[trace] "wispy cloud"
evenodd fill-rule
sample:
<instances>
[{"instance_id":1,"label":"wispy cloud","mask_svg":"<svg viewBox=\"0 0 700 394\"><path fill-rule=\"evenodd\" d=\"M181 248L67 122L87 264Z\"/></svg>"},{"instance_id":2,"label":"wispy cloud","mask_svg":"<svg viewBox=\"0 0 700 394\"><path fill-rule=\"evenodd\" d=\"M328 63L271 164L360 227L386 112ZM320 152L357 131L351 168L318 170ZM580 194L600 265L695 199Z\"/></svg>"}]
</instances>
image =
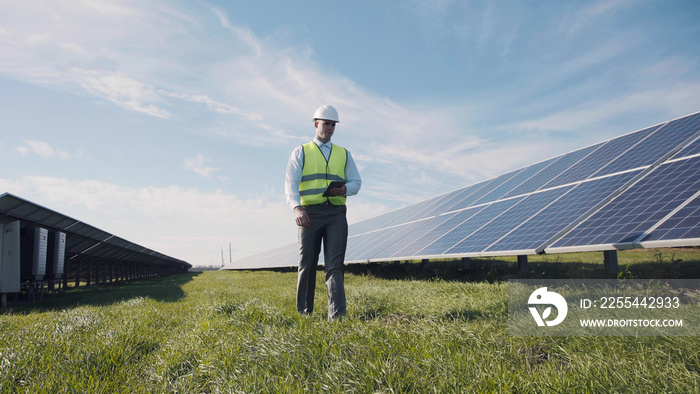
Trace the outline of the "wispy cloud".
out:
<instances>
[{"instance_id":1,"label":"wispy cloud","mask_svg":"<svg viewBox=\"0 0 700 394\"><path fill-rule=\"evenodd\" d=\"M205 165L205 157L201 154L199 154L195 157L189 158L185 158L183 164L183 168L190 170L196 173L205 178L210 178L212 174L217 171L224 169L222 168L210 167Z\"/></svg>"},{"instance_id":2,"label":"wispy cloud","mask_svg":"<svg viewBox=\"0 0 700 394\"><path fill-rule=\"evenodd\" d=\"M235 34L241 41L245 43L253 50L257 57L262 56L263 49L257 37L247 28L236 26L230 22L225 12L219 8L213 6L212 11L219 19L221 25Z\"/></svg>"},{"instance_id":3,"label":"wispy cloud","mask_svg":"<svg viewBox=\"0 0 700 394\"><path fill-rule=\"evenodd\" d=\"M159 107L154 103L162 100L154 89L146 84L124 75L120 72L102 71L75 69L74 74L79 80L81 85L88 92L96 96L104 98L117 105L126 109L145 113L156 117L167 118L171 116L170 112Z\"/></svg>"},{"instance_id":4,"label":"wispy cloud","mask_svg":"<svg viewBox=\"0 0 700 394\"><path fill-rule=\"evenodd\" d=\"M48 142L33 140L24 140L25 145L17 147L17 149L24 157L30 154L34 154L46 159L52 159L69 160L71 157L70 153L64 150L54 148Z\"/></svg>"}]
</instances>

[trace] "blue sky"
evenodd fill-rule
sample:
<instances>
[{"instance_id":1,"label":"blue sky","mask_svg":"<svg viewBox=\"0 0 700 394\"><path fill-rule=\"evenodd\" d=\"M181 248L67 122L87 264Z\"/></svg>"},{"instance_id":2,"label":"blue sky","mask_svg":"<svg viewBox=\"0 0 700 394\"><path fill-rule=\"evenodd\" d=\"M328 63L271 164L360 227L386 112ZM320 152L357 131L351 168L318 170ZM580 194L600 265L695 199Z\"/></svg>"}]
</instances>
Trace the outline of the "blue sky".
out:
<instances>
[{"instance_id":1,"label":"blue sky","mask_svg":"<svg viewBox=\"0 0 700 394\"><path fill-rule=\"evenodd\" d=\"M360 194L349 199L349 222L355 222L603 140L700 110L700 1L450 1L194 1L118 0L52 1L0 0L0 158L0 192L9 192L68 215L126 239L196 265L220 264L222 246L227 264L230 241L233 260L296 241L296 229L283 194L284 171L291 149L313 138L312 113L325 102L338 108L341 120L332 141L351 150L364 181Z\"/></svg>"}]
</instances>

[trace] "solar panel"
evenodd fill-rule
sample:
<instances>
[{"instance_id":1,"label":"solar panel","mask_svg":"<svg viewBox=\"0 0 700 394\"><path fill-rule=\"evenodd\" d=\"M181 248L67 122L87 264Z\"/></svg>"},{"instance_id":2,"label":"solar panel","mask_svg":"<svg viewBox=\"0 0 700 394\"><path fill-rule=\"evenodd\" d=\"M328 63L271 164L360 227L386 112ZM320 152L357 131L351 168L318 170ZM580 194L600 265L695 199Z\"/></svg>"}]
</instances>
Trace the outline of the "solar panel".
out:
<instances>
[{"instance_id":1,"label":"solar panel","mask_svg":"<svg viewBox=\"0 0 700 394\"><path fill-rule=\"evenodd\" d=\"M473 205L477 205L498 200L515 188L528 180L534 175L540 171L550 163L550 161L547 161L538 163L517 171L515 175L476 201Z\"/></svg>"},{"instance_id":2,"label":"solar panel","mask_svg":"<svg viewBox=\"0 0 700 394\"><path fill-rule=\"evenodd\" d=\"M447 193L432 199L428 200L429 204L427 204L421 209L416 209L415 215L407 217L406 221L412 221L419 220L427 218L431 218L442 212L442 209L445 203L453 197L453 193Z\"/></svg>"},{"instance_id":3,"label":"solar panel","mask_svg":"<svg viewBox=\"0 0 700 394\"><path fill-rule=\"evenodd\" d=\"M587 181L579 184L544 209L525 221L512 231L489 246L485 251L490 252L514 250L521 251L537 252L547 245L548 241L596 205L602 203L606 197L632 179L639 171L619 174Z\"/></svg>"},{"instance_id":4,"label":"solar panel","mask_svg":"<svg viewBox=\"0 0 700 394\"><path fill-rule=\"evenodd\" d=\"M417 229L425 223L422 222L412 222L394 228L384 229L375 233L371 233L374 242L367 244L362 248L357 251L353 251L346 257L349 261L358 260L363 260L368 261L370 257L374 256L381 251Z\"/></svg>"},{"instance_id":5,"label":"solar panel","mask_svg":"<svg viewBox=\"0 0 700 394\"><path fill-rule=\"evenodd\" d=\"M241 269L265 268L288 267L297 265L299 254L299 248L297 243L292 243L265 252L240 259L234 262L234 268Z\"/></svg>"},{"instance_id":6,"label":"solar panel","mask_svg":"<svg viewBox=\"0 0 700 394\"><path fill-rule=\"evenodd\" d=\"M700 112L668 123L655 128L654 132L648 137L636 145L612 162L606 165L594 175L598 176L615 173L629 169L641 167L653 164L696 134L700 126Z\"/></svg>"},{"instance_id":7,"label":"solar panel","mask_svg":"<svg viewBox=\"0 0 700 394\"><path fill-rule=\"evenodd\" d=\"M446 242L445 235L457 226L467 220L481 211L485 206L474 208L456 212L450 215L445 215L447 219L427 232L426 234L409 244L400 251L400 253L396 253L393 257L398 257L402 256L411 257L419 254L419 252L435 242L444 243Z\"/></svg>"},{"instance_id":8,"label":"solar panel","mask_svg":"<svg viewBox=\"0 0 700 394\"><path fill-rule=\"evenodd\" d=\"M453 211L453 207L459 202L463 200L483 187L485 182L480 183L476 184L460 189L448 194L447 198L440 204L431 211L425 215L425 217L436 216L442 213L449 212Z\"/></svg>"},{"instance_id":9,"label":"solar panel","mask_svg":"<svg viewBox=\"0 0 700 394\"><path fill-rule=\"evenodd\" d=\"M515 174L509 173L493 179L484 183L484 185L473 193L468 196L455 204L450 210L458 210L463 209L469 207L478 205L477 202L488 195L493 190L499 189L503 185L509 181Z\"/></svg>"},{"instance_id":10,"label":"solar panel","mask_svg":"<svg viewBox=\"0 0 700 394\"><path fill-rule=\"evenodd\" d=\"M474 215L469 214L469 218L420 251L418 255L434 256L447 254L450 249L466 238L497 217L504 211L509 209L523 198L521 197L495 202L486 206ZM474 208L466 211L468 211L479 208Z\"/></svg>"},{"instance_id":11,"label":"solar panel","mask_svg":"<svg viewBox=\"0 0 700 394\"><path fill-rule=\"evenodd\" d=\"M510 197L532 192L541 189L544 184L548 182L553 178L566 171L573 165L582 159L597 148L600 144L587 147L555 158L550 164L517 188L508 193L505 197Z\"/></svg>"},{"instance_id":12,"label":"solar panel","mask_svg":"<svg viewBox=\"0 0 700 394\"><path fill-rule=\"evenodd\" d=\"M677 158L690 156L700 154L700 138L698 138L690 144L675 155L674 158Z\"/></svg>"},{"instance_id":13,"label":"solar panel","mask_svg":"<svg viewBox=\"0 0 700 394\"><path fill-rule=\"evenodd\" d=\"M416 228L413 232L407 234L403 237L395 242L386 246L386 247L370 258L375 261L380 261L384 259L392 260L394 256L406 256L411 255L423 247L415 247L411 248L410 246L415 244L419 240L424 239L428 233L434 230L439 226L444 224L448 220L455 216L459 212L452 212L454 213L442 215L432 218L420 221L420 227ZM433 234L438 234L437 232Z\"/></svg>"},{"instance_id":14,"label":"solar panel","mask_svg":"<svg viewBox=\"0 0 700 394\"><path fill-rule=\"evenodd\" d=\"M107 232L47 208L8 193L0 194L0 223L6 223L18 220L23 223L22 227L40 226L52 231L56 230L66 233L65 253L67 258L71 259L84 257L91 258L95 257L112 259L130 263L144 262L149 264L170 265L174 267L192 267L189 263L164 255L117 237Z\"/></svg>"},{"instance_id":15,"label":"solar panel","mask_svg":"<svg viewBox=\"0 0 700 394\"><path fill-rule=\"evenodd\" d=\"M421 258L487 256L638 247L700 245L700 112L630 133L580 149L351 225L346 258L348 262L401 260ZM287 247L286 252L273 255L288 257L295 266L299 250ZM269 258L270 254L263 254L259 261Z\"/></svg>"},{"instance_id":16,"label":"solar panel","mask_svg":"<svg viewBox=\"0 0 700 394\"><path fill-rule=\"evenodd\" d=\"M700 191L693 198L689 199L688 203L686 204L668 218L660 223L657 227L650 231L646 236L642 238L640 242L685 239L696 239L700 238L700 226L697 225L700 223Z\"/></svg>"},{"instance_id":17,"label":"solar panel","mask_svg":"<svg viewBox=\"0 0 700 394\"><path fill-rule=\"evenodd\" d=\"M588 245L603 245L636 242L649 229L679 206L695 195L700 188L700 157L696 157L662 164L605 206L552 245L552 248Z\"/></svg>"},{"instance_id":18,"label":"solar panel","mask_svg":"<svg viewBox=\"0 0 700 394\"><path fill-rule=\"evenodd\" d=\"M395 228L386 228L366 233L348 238L348 245L346 255L346 260L351 261L357 260L358 261L367 260L367 251L371 249L381 242L381 237L392 233Z\"/></svg>"},{"instance_id":19,"label":"solar panel","mask_svg":"<svg viewBox=\"0 0 700 394\"><path fill-rule=\"evenodd\" d=\"M563 188L551 189L544 192L532 194L520 200L506 211L501 213L491 221L464 239L446 252L449 254L477 254L484 250L497 239L502 237L520 224L568 191L570 188Z\"/></svg>"},{"instance_id":20,"label":"solar panel","mask_svg":"<svg viewBox=\"0 0 700 394\"><path fill-rule=\"evenodd\" d=\"M603 144L593 152L577 163L545 184L543 188L547 188L587 179L597 172L601 169L601 163L609 163L622 155L627 151L638 144L652 132L658 128L658 126L632 133L610 140Z\"/></svg>"}]
</instances>

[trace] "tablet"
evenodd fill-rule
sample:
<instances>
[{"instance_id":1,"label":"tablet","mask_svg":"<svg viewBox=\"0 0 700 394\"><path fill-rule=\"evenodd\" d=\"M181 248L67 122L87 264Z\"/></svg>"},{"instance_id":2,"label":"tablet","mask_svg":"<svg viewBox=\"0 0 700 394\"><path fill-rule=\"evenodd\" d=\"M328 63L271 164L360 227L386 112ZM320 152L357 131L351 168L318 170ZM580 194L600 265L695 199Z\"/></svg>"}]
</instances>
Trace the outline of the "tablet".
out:
<instances>
[{"instance_id":1,"label":"tablet","mask_svg":"<svg viewBox=\"0 0 700 394\"><path fill-rule=\"evenodd\" d=\"M332 181L328 186L324 192L322 197L329 197L333 196L330 193L330 189L335 188L339 188L344 186L346 182L344 181Z\"/></svg>"}]
</instances>

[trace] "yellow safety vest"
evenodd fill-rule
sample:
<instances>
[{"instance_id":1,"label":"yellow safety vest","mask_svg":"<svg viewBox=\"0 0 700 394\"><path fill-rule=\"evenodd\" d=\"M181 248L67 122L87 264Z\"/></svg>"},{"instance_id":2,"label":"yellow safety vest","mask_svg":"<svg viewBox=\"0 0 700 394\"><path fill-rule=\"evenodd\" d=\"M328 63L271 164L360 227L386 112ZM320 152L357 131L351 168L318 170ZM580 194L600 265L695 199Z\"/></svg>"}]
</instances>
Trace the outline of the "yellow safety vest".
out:
<instances>
[{"instance_id":1,"label":"yellow safety vest","mask_svg":"<svg viewBox=\"0 0 700 394\"><path fill-rule=\"evenodd\" d=\"M346 205L346 196L341 196L323 197L323 193L331 181L345 181L345 170L347 162L347 151L338 145L332 144L331 153L328 161L314 141L303 145L304 156L303 161L302 178L299 188L302 206L314 205L323 203L327 201L334 205Z\"/></svg>"}]
</instances>

